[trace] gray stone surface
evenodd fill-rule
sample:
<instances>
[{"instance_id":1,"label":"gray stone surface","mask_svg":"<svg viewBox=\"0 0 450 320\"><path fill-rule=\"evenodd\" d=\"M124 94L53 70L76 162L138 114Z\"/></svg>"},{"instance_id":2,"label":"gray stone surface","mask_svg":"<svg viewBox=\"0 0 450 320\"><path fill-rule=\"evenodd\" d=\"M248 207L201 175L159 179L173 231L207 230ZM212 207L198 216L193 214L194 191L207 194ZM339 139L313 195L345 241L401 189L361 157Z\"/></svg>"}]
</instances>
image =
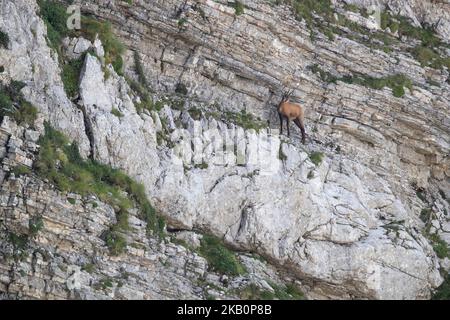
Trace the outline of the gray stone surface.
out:
<instances>
[{"instance_id":1,"label":"gray stone surface","mask_svg":"<svg viewBox=\"0 0 450 320\"><path fill-rule=\"evenodd\" d=\"M6 67L7 77L20 80L38 77L40 81L29 81L23 93L41 109L42 119L47 119L81 144L84 155L90 151L97 160L122 169L145 185L149 198L167 218L172 228L187 230L204 230L220 236L237 249L258 252L302 282L310 298L426 299L442 281L438 268L449 264L437 258L430 243L422 234L424 225L419 216L423 207L430 206L434 213L432 230L448 241L448 202L441 196L449 191L450 124L449 119L450 91L446 72L421 67L402 47L389 55L341 36L332 41L321 35L312 43L307 27L293 18L286 7L270 5L263 1L246 1L245 14L237 17L225 2L199 1L196 6L190 0L179 18L174 18L174 8L179 8L180 1L136 2L130 7L119 2L91 1L83 5L83 10L113 22L117 33L129 49L126 54L126 74L135 78L133 50L138 50L150 86L156 91L155 100L162 99L163 93L172 97L179 82L188 87L182 110L197 106L204 111L246 111L270 123L269 136L266 131L245 130L227 121L204 116L197 120L165 101L162 111L138 114L134 104L138 100L125 79L93 56L87 54L80 81L80 99L77 105L70 102L64 94L58 74L56 60L47 47L41 29L38 39L18 42L19 35L30 35L22 21L22 29L4 26L18 48L36 47L33 53L13 53L12 57L24 56L25 62ZM403 72L415 83L402 99L394 97L390 89L376 90L341 82L334 84L324 83L306 67L316 63L329 72L358 72L378 77ZM301 146L297 135L291 139L278 136L275 104L285 83L296 89L294 95L306 107L308 146ZM208 135L196 136L204 145L204 157L194 165L181 163L176 153L192 154L195 150L181 138L194 132L200 127L210 135L225 131L248 152L245 164L229 165L220 161L240 157L235 151L213 152L226 149L221 143L212 151ZM406 1L391 1L404 4L410 15L434 21L441 5L427 0L422 6ZM19 11L33 0L13 1L2 5L17 15L30 15L42 29L44 24L29 10ZM156 297L184 297L188 285L176 282L164 288L170 291L158 292ZM259 163L251 161L256 142L265 151L271 144L276 153L263 153ZM119 289L124 298L150 298L149 294L142 291ZM65 279L74 289L83 283L76 270ZM312 151L324 152L326 158L315 166L308 157ZM448 17L443 14L440 35L448 35ZM41 72L33 71L45 57L51 68ZM425 189L428 205L416 196L416 188ZM9 152L7 157L26 162L26 155ZM427 85L426 78L431 76L441 83L440 87ZM0 48L0 64L12 55ZM84 298L103 298L87 290ZM90 150L85 127L92 131ZM87 125L77 108L86 110ZM183 16L187 22L180 30L178 21ZM120 118L110 112L114 109L122 113ZM37 59L31 59L36 52L41 54ZM110 77L103 76L106 67ZM280 148L285 157L280 159ZM40 103L46 97L48 103Z\"/></svg>"}]
</instances>

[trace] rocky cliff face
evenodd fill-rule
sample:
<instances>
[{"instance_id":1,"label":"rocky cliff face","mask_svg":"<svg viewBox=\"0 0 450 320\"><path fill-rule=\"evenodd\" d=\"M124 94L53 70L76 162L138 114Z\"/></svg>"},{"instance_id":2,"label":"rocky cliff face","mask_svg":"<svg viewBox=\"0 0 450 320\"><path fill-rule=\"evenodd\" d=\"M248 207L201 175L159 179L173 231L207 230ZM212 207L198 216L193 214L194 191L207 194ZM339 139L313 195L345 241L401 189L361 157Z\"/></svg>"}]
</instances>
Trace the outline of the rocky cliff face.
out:
<instances>
[{"instance_id":1,"label":"rocky cliff face","mask_svg":"<svg viewBox=\"0 0 450 320\"><path fill-rule=\"evenodd\" d=\"M71 101L63 90L57 56L47 47L46 30L33 0L8 1L1 3L0 29L10 37L8 48L0 48L1 81L19 80L27 83L21 93L41 111L34 127L42 134L45 119L78 143L82 155L121 169L144 185L148 196L166 219L171 232L184 230L216 234L235 250L260 254L273 264L254 267L259 262L244 255L240 258L249 265L250 279L262 287L260 279L270 279L277 283L295 280L309 298L427 299L443 280L438 270L450 266L446 251L436 256L436 245L450 241L449 206L450 90L448 69L424 66L413 53L417 41L391 31L389 46L376 37L382 33L366 15L334 0L334 12L355 24L331 23L318 14L313 25L296 19L290 7L266 1L245 1L243 15L225 1L101 1L79 2L83 12L111 22L125 46L125 77L118 75L111 65L107 65L102 45L77 38L64 40L64 57L89 52L84 59L79 81L78 98ZM5 230L27 229L27 220L37 212L44 215L45 227L31 245L33 254L23 263L1 263L1 292L40 298L102 298L108 296L115 298L205 298L203 288L194 282L208 274L206 262L196 254L172 243L155 248L140 227L128 234L128 244L136 242L146 248L141 251L128 245L128 253L116 258L94 248L105 246L100 235L115 219L107 204L95 209L85 204L67 205L67 196L36 177L18 178L8 176L15 148L8 145L13 137L28 137L26 132L3 119L2 220ZM434 23L440 39L449 39L449 3L399 1L384 1L393 12L412 18L413 23ZM295 89L294 96L306 108L307 145L302 146L297 135L289 139L279 135L276 108L285 85ZM369 79L385 79L400 73L409 79L402 95L383 85L377 89L366 85ZM154 101L152 110L139 111L143 99L132 83L138 77L137 59ZM97 255L99 263L93 276L80 269ZM138 280L122 280L121 272L132 272ZM264 266L281 271L261 275ZM26 141L22 154L34 153ZM146 224L131 216L132 226ZM347 1L364 8L367 1ZM229 282L242 287L242 277ZM42 248L51 255L46 259L38 251ZM323 31L333 25L334 37ZM349 77L366 79L348 82ZM449 54L443 41L442 52ZM39 205L28 207L30 201Z\"/></svg>"}]
</instances>

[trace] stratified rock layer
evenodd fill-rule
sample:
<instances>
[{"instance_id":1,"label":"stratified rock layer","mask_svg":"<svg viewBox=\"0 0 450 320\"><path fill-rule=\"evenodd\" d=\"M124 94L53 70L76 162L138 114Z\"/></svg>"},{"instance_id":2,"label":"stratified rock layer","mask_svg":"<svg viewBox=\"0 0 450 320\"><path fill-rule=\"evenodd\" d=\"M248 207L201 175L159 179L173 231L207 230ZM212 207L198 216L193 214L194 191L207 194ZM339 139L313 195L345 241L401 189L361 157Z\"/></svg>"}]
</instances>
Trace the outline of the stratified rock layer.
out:
<instances>
[{"instance_id":1,"label":"stratified rock layer","mask_svg":"<svg viewBox=\"0 0 450 320\"><path fill-rule=\"evenodd\" d=\"M447 82L448 72L424 68L407 53L400 50L387 54L341 36L332 41L319 34L312 43L308 27L294 18L287 7L270 5L263 1L246 1L245 14L238 16L225 2L201 1L134 1L132 6L120 1L91 1L83 5L83 10L113 23L128 48L138 51L149 84L154 90L172 92L183 83L189 93L179 111L167 104L160 112L138 113L135 108L136 98L126 81L92 55L87 54L80 80L80 99L76 107L65 97L57 71L37 69L44 61L57 69L56 58L52 58L43 38L43 24L33 13L34 1L5 1L2 17L9 29L12 46L26 51L0 50L0 61L17 61L12 65L5 64L7 77L28 82L24 94L39 107L45 117L80 143L84 155L91 153L95 159L122 169L145 185L148 195L175 229L202 229L222 237L236 248L260 253L275 264L284 267L310 287L309 297L401 299L429 298L431 290L440 284L439 261L421 231L423 223L418 216L426 204L416 196L416 188L428 190L436 215L432 231L438 231L445 240L449 229L445 210L450 210L441 193L448 197L450 126L449 115L450 91ZM301 147L298 139L282 139L274 128L277 124L276 105L284 85L296 88L295 97L302 99L307 112L308 146ZM322 69L342 74L356 72L378 77L404 72L415 84L402 98L395 98L390 89L376 90L342 82L324 83L306 67L319 63ZM196 120L185 110L197 106L220 113L245 111L270 122L272 129L257 132L206 116ZM230 150L221 141L214 151L209 146L209 136L225 132L246 151L244 165L230 165L219 160L240 158L234 149ZM199 139L205 154L196 165L185 166L176 155L180 151L196 154L190 143L182 144L182 135ZM313 150L327 154L321 163L314 164L308 157ZM127 52L127 73L133 77L134 54ZM161 145L162 123L170 128L171 134L164 138L169 142ZM443 84L439 87L426 84L429 76ZM251 161L256 144L260 150L258 162ZM29 28L29 21L34 21L38 32L34 37ZM431 11L425 11L433 19L433 3L426 1ZM32 62L20 64L23 55ZM53 92L55 87L61 87L60 95ZM118 110L122 116L113 115L112 110ZM48 97L45 104L40 102L41 97ZM199 127L204 134L195 136ZM109 78L102 75L107 67ZM59 96L65 104L54 101ZM33 56L24 52L33 49Z\"/></svg>"}]
</instances>

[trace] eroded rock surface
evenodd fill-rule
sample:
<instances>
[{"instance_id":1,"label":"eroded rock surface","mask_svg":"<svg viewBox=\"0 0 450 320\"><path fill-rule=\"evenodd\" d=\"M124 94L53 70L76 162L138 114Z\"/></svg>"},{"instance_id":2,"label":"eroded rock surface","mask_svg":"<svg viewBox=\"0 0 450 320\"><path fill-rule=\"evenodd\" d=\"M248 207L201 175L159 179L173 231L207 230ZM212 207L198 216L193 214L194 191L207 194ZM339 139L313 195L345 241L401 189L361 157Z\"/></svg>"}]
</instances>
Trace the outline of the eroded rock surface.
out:
<instances>
[{"instance_id":1,"label":"eroded rock surface","mask_svg":"<svg viewBox=\"0 0 450 320\"><path fill-rule=\"evenodd\" d=\"M432 230L448 240L449 182L450 120L449 116L450 94L447 71L421 67L402 46L388 54L339 35L332 41L320 34L312 41L308 27L294 18L287 6L273 6L264 1L246 1L245 14L239 16L223 1L188 1L185 7L178 1L134 1L132 6L120 1L91 1L82 6L84 11L113 22L117 33L128 47L126 74L134 78L134 50L138 51L150 88L171 95L181 83L187 88L187 96L177 96L178 106L166 99L160 111L138 113L135 106L138 99L125 79L93 55L87 54L81 75L79 100L74 104L65 96L58 74L56 61L45 44L43 24L30 8L35 8L34 1L20 0L3 4L2 17L9 32L13 48L35 48L32 54L0 49L0 63L24 56L27 63L5 64L6 77L28 82L23 92L40 110L43 116L80 143L84 154L123 170L144 184L149 197L166 217L173 228L213 232L235 248L259 253L307 285L309 297L401 299L429 298L431 293L442 281L438 268L446 261L438 259L423 232L424 225L419 216L426 203L416 195L417 190L426 190L426 198L435 213ZM296 89L295 97L302 100L307 112L308 145L301 146L298 138L289 139L278 136L276 108L280 91L286 84ZM394 97L390 89L376 90L345 82L326 83L306 67L317 63L325 70L342 74L353 72L379 77L403 72L413 81L413 87L401 98ZM257 132L214 117L206 111L237 112L243 111L269 122L270 126ZM408 4L409 15L434 21L441 5L426 1L422 7L411 1L390 1ZM220 140L212 149L210 137L225 133L239 148L227 149L227 143ZM89 47L82 39L67 42L75 55ZM323 152L325 156L322 162L314 164L309 157L312 152ZM28 23L35 20L41 31L32 39ZM448 33L448 18L444 15L439 33L443 36ZM204 111L198 119L187 111L196 107ZM50 67L40 72L38 67L45 57ZM427 84L429 76L442 84L438 87ZM157 293L156 297L178 297L176 293ZM204 152L200 159L195 158L197 144ZM81 280L76 275L71 286L78 287ZM185 143L183 137L195 140L199 144ZM191 161L180 162L180 152ZM30 36L23 42L22 34ZM18 19L28 15L33 19ZM39 101L48 96L45 104Z\"/></svg>"}]
</instances>

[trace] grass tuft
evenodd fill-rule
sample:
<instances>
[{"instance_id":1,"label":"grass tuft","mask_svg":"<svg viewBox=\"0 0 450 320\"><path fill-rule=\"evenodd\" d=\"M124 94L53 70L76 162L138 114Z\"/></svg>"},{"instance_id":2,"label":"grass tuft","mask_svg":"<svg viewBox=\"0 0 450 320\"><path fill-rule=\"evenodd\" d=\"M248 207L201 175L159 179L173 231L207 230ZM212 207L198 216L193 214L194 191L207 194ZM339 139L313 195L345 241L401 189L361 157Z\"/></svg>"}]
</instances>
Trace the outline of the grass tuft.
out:
<instances>
[{"instance_id":1,"label":"grass tuft","mask_svg":"<svg viewBox=\"0 0 450 320\"><path fill-rule=\"evenodd\" d=\"M241 275L246 273L246 269L238 260L234 252L225 247L223 243L219 238L212 236L208 235L204 235L201 241L201 245L199 249L199 253L207 260L211 268L215 271L224 274L235 276Z\"/></svg>"},{"instance_id":2,"label":"grass tuft","mask_svg":"<svg viewBox=\"0 0 450 320\"><path fill-rule=\"evenodd\" d=\"M25 125L23 124L33 125L38 113L38 109L26 101L21 91L25 84L21 82L17 81L12 81L9 86L5 86L0 83L0 121L4 116L8 116L15 120L18 124Z\"/></svg>"},{"instance_id":3,"label":"grass tuft","mask_svg":"<svg viewBox=\"0 0 450 320\"><path fill-rule=\"evenodd\" d=\"M7 34L4 32L0 30L0 47L5 47L3 48L8 49L9 41L10 41L9 38L8 34Z\"/></svg>"}]
</instances>

